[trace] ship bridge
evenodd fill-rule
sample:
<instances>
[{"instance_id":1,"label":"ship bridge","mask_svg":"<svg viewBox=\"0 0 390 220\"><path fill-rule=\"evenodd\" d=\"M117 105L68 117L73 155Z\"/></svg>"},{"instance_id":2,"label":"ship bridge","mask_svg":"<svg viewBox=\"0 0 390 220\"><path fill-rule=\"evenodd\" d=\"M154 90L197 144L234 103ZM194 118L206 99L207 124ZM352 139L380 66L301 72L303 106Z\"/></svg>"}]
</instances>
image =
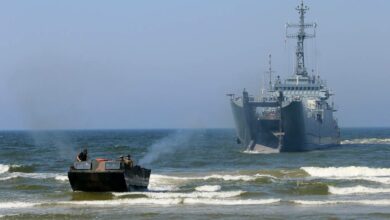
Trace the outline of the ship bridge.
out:
<instances>
[{"instance_id":1,"label":"ship bridge","mask_svg":"<svg viewBox=\"0 0 390 220\"><path fill-rule=\"evenodd\" d=\"M317 97L328 98L330 94L326 86L326 83L317 76L307 76L295 75L288 78L282 82L279 77L276 81L273 87L273 91L282 92L285 97L294 96L306 96Z\"/></svg>"}]
</instances>

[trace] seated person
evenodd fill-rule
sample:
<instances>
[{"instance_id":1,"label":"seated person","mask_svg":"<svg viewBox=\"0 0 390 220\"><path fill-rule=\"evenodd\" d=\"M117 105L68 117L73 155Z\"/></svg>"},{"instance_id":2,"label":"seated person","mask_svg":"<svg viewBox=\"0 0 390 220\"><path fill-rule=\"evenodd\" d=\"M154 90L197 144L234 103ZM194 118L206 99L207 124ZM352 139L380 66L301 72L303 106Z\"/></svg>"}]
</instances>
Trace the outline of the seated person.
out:
<instances>
[{"instance_id":1,"label":"seated person","mask_svg":"<svg viewBox=\"0 0 390 220\"><path fill-rule=\"evenodd\" d=\"M79 162L83 161L87 161L88 156L87 153L87 149L85 149L81 152L80 152L76 158L77 161Z\"/></svg>"}]
</instances>

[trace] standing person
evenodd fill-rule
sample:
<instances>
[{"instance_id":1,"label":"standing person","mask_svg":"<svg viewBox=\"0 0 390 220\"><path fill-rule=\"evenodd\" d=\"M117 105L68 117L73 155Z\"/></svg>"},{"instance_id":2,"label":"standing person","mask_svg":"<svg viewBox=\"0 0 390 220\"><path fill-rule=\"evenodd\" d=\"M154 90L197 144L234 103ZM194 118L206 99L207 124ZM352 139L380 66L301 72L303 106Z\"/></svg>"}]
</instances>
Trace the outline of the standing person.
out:
<instances>
[{"instance_id":1,"label":"standing person","mask_svg":"<svg viewBox=\"0 0 390 220\"><path fill-rule=\"evenodd\" d=\"M87 149L85 149L81 152L80 152L76 158L77 161L79 162L83 161L87 161L88 157L88 154Z\"/></svg>"},{"instance_id":2,"label":"standing person","mask_svg":"<svg viewBox=\"0 0 390 220\"><path fill-rule=\"evenodd\" d=\"M124 156L124 160L125 166L126 164L129 168L133 167L134 163L133 165L133 162L131 158L131 156L129 153L125 158Z\"/></svg>"}]
</instances>

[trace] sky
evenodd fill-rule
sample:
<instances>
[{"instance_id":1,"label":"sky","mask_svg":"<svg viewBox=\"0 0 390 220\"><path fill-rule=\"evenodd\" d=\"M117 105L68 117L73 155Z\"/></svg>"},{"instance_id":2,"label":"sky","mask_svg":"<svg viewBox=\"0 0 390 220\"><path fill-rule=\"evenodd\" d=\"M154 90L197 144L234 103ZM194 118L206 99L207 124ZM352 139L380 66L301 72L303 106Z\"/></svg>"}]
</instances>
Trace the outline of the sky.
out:
<instances>
[{"instance_id":1,"label":"sky","mask_svg":"<svg viewBox=\"0 0 390 220\"><path fill-rule=\"evenodd\" d=\"M107 129L148 128L233 128L234 124L227 93L241 93L245 87L252 95L259 92L268 61L268 54L272 54L273 69L282 77L291 76L296 40L285 40L285 22L297 22L298 15L294 8L299 4L299 0L145 0L113 1L83 0L56 1L46 0L26 1L5 0L0 2L0 129ZM326 1L312 0L306 2L310 8L306 20L318 23L317 38L306 42L307 67L316 70L335 93L334 101L338 109L336 116L341 127L367 127L390 126L390 13L390 0L330 0Z\"/></svg>"}]
</instances>

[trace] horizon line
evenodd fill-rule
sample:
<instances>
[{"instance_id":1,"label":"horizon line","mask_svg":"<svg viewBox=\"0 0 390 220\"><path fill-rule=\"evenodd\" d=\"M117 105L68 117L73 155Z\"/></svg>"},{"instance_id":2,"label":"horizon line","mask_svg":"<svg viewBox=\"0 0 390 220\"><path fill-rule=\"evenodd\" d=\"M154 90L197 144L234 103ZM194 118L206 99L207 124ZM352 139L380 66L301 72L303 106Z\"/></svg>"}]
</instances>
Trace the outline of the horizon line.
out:
<instances>
[{"instance_id":1,"label":"horizon line","mask_svg":"<svg viewBox=\"0 0 390 220\"><path fill-rule=\"evenodd\" d=\"M100 131L107 130L105 131L113 130L111 131L118 130L171 130L216 130L221 129L221 130L225 129L234 130L236 129L233 127L216 127L196 128L186 127L182 128L178 127L172 127L158 128L160 127L152 128L144 128L140 127L142 128L36 128L38 129L32 128L12 128L10 129L0 128L0 132L9 131ZM340 129L362 129L364 128L369 129L390 128L390 126L343 126L345 127L340 127Z\"/></svg>"}]
</instances>

